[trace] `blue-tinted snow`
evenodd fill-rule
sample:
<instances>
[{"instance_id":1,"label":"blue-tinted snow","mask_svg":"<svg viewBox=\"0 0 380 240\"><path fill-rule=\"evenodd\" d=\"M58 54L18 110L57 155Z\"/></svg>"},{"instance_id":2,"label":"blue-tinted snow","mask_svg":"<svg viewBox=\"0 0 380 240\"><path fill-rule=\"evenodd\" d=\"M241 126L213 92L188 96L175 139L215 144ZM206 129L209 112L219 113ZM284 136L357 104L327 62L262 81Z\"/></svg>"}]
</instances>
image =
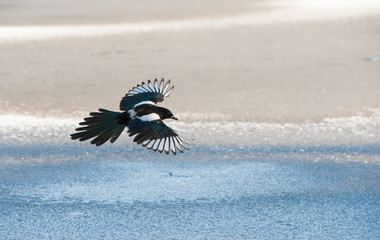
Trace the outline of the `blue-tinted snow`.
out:
<instances>
[{"instance_id":1,"label":"blue-tinted snow","mask_svg":"<svg viewBox=\"0 0 380 240\"><path fill-rule=\"evenodd\" d=\"M191 151L175 156L160 155L137 146L124 134L116 143L95 147L86 142L71 141L69 135L77 125L78 120L30 117L26 116L0 116L0 239L264 239L306 239L380 239L380 113L375 109L370 115L326 120L320 123L286 124L262 123L171 123L191 144Z\"/></svg>"}]
</instances>

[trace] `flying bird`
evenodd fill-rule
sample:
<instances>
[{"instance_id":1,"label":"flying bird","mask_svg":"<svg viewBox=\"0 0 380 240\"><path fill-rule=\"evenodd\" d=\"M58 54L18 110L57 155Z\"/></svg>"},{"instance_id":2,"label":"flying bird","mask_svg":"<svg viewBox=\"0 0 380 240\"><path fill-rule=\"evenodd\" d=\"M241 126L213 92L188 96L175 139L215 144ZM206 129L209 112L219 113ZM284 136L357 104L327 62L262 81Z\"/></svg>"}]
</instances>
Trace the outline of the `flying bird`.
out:
<instances>
[{"instance_id":1,"label":"flying bird","mask_svg":"<svg viewBox=\"0 0 380 240\"><path fill-rule=\"evenodd\" d=\"M83 141L94 138L90 143L99 146L108 141L114 143L127 126L129 136L135 136L133 141L151 150L157 151L160 153L164 152L168 155L170 151L175 155L178 151L182 153L184 149L189 150L187 145L172 128L168 127L163 121L165 119L171 119L178 120L169 109L157 106L157 102L161 102L167 98L173 90L174 86L170 86L170 80L165 82L163 78L160 82L156 78L153 82L149 80L147 83L142 82L142 84L132 88L122 99L120 103L120 109L124 112L116 112L104 109L99 109L99 112L91 112L89 117L83 119L85 121L78 123L84 127L75 128L76 133L71 134L71 139Z\"/></svg>"}]
</instances>

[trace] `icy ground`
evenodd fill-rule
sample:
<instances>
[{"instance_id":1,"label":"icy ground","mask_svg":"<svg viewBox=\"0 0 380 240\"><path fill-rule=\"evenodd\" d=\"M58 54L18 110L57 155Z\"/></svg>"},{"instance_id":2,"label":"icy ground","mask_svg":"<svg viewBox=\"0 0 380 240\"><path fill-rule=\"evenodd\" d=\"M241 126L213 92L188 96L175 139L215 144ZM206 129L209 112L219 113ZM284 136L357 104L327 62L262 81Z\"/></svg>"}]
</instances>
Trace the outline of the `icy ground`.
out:
<instances>
[{"instance_id":1,"label":"icy ground","mask_svg":"<svg viewBox=\"0 0 380 240\"><path fill-rule=\"evenodd\" d=\"M380 115L377 109L367 114L348 118L328 119L320 123L286 124L258 123L177 123L172 125L191 142L191 151L175 156L160 155L137 146L125 134L114 144L110 144L97 148L86 142L73 142L68 137L79 120L29 117L25 116L0 116L0 239L380 239Z\"/></svg>"}]
</instances>

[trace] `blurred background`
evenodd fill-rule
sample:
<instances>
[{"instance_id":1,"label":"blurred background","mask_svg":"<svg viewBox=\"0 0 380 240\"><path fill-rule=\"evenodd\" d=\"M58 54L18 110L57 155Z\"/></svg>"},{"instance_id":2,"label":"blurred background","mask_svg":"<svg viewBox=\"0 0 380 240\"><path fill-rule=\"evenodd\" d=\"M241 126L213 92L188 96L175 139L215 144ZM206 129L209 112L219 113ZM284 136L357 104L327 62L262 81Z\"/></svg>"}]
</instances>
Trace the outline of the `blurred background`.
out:
<instances>
[{"instance_id":1,"label":"blurred background","mask_svg":"<svg viewBox=\"0 0 380 240\"><path fill-rule=\"evenodd\" d=\"M27 0L9 1L1 0L0 8L0 114L9 114L66 117L79 117L101 107L116 110L122 97L134 86L149 79L160 78L171 79L176 88L172 95L164 104L184 121L310 122L318 122L327 117L345 117L366 113L366 108L380 108L380 70L378 57L380 53L380 2L373 0L328 1L296 0L281 1L259 0L215 1L169 1L123 1L119 0L103 1L63 1Z\"/></svg>"}]
</instances>

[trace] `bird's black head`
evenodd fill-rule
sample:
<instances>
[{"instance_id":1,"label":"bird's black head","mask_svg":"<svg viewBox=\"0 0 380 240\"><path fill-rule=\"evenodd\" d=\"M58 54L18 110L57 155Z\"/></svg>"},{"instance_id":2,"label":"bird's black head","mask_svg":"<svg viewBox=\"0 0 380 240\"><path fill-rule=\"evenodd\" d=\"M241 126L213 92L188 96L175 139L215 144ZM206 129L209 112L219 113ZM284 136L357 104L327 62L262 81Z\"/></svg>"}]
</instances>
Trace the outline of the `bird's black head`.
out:
<instances>
[{"instance_id":1,"label":"bird's black head","mask_svg":"<svg viewBox=\"0 0 380 240\"><path fill-rule=\"evenodd\" d=\"M178 120L169 109L164 108L160 108L160 116L162 120L165 119L172 118L170 119Z\"/></svg>"}]
</instances>

